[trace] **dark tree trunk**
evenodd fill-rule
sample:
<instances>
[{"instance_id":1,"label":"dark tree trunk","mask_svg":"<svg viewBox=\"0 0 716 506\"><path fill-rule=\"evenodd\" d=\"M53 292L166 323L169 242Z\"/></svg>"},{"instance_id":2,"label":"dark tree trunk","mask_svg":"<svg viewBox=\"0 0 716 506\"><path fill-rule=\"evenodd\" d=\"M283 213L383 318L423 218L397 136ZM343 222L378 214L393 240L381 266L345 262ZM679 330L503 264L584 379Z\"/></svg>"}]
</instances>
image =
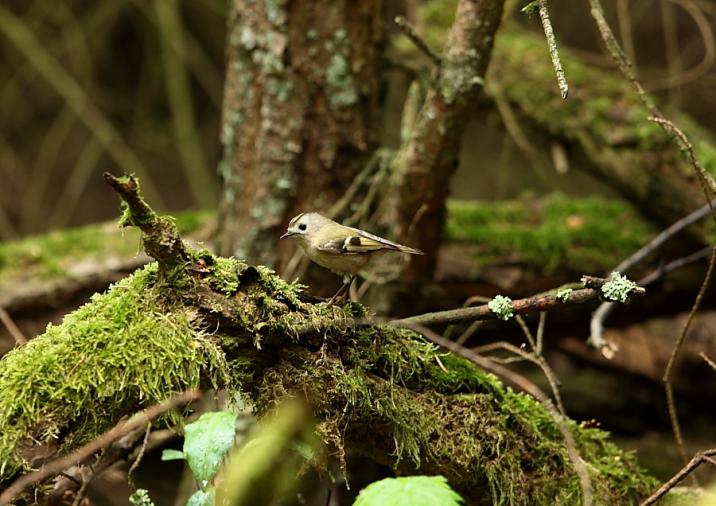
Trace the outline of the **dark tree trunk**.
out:
<instances>
[{"instance_id":1,"label":"dark tree trunk","mask_svg":"<svg viewBox=\"0 0 716 506\"><path fill-rule=\"evenodd\" d=\"M218 249L223 254L276 266L285 261L286 245L275 245L282 228L293 215L306 210L325 210L343 193L377 145L379 112L379 60L382 41L381 18L381 0L363 0L359 2L345 0L254 2L234 0L229 18L228 63L224 99L222 138L224 153L219 168L223 183L218 234Z\"/></svg>"}]
</instances>

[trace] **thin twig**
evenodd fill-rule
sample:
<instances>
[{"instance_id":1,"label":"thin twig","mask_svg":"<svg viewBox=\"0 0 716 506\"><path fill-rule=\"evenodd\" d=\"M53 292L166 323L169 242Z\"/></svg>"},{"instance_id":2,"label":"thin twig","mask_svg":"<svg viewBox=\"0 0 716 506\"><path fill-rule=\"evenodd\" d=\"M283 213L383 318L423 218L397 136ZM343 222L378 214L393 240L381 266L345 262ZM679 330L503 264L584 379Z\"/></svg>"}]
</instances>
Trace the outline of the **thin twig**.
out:
<instances>
[{"instance_id":1,"label":"thin twig","mask_svg":"<svg viewBox=\"0 0 716 506\"><path fill-rule=\"evenodd\" d=\"M568 84L566 80L565 73L561 64L560 58L553 29L549 15L546 0L539 0L538 6L538 10L542 23L548 47L561 95L562 99L566 99L568 95Z\"/></svg>"},{"instance_id":2,"label":"thin twig","mask_svg":"<svg viewBox=\"0 0 716 506\"><path fill-rule=\"evenodd\" d=\"M441 57L433 50L428 45L410 24L404 16L398 16L393 20L408 39L424 54L430 59L432 63L439 67L442 63Z\"/></svg>"},{"instance_id":3,"label":"thin twig","mask_svg":"<svg viewBox=\"0 0 716 506\"><path fill-rule=\"evenodd\" d=\"M134 416L121 421L112 428L80 448L65 456L59 458L45 465L40 469L20 477L0 494L0 506L7 505L26 489L56 475L61 471L82 461L126 434L145 425L158 416L168 411L200 398L201 394L200 390L190 390L170 398L150 407Z\"/></svg>"},{"instance_id":4,"label":"thin twig","mask_svg":"<svg viewBox=\"0 0 716 506\"><path fill-rule=\"evenodd\" d=\"M677 473L670 479L666 482L650 496L639 505L642 506L649 506L655 503L701 464L705 462L714 463L712 457L716 455L716 448L699 452Z\"/></svg>"},{"instance_id":5,"label":"thin twig","mask_svg":"<svg viewBox=\"0 0 716 506\"><path fill-rule=\"evenodd\" d=\"M536 349L536 343L532 333L526 323L524 319L521 315L515 315L515 319L520 327L526 339L530 345L533 351Z\"/></svg>"},{"instance_id":6,"label":"thin twig","mask_svg":"<svg viewBox=\"0 0 716 506\"><path fill-rule=\"evenodd\" d=\"M544 333L547 317L547 312L540 312L537 331L535 353L541 356L543 348Z\"/></svg>"},{"instance_id":7,"label":"thin twig","mask_svg":"<svg viewBox=\"0 0 716 506\"><path fill-rule=\"evenodd\" d=\"M675 222L661 232L645 245L618 265L612 271L625 273L656 251L666 242L682 230L702 219L710 213L711 207L709 202L703 206ZM602 349L608 344L603 338L603 327L604 321L614 308L614 302L603 302L592 315L590 323L590 336L587 343L597 349ZM668 272L665 267L658 271L662 276ZM646 285L643 278L638 284L642 287ZM674 264L671 270L675 270L678 264Z\"/></svg>"},{"instance_id":8,"label":"thin twig","mask_svg":"<svg viewBox=\"0 0 716 506\"><path fill-rule=\"evenodd\" d=\"M707 202L711 205L711 201L706 188L708 188L712 194L716 194L716 182L699 161L695 155L693 147L684 132L671 121L659 114L650 116L649 120L657 123L673 134L681 143L691 164L696 170L704 189L707 198ZM714 208L711 207L712 213ZM713 217L716 221L716 216Z\"/></svg>"},{"instance_id":9,"label":"thin twig","mask_svg":"<svg viewBox=\"0 0 716 506\"><path fill-rule=\"evenodd\" d=\"M26 344L28 340L14 322L8 313L4 308L0 307L0 320L19 346Z\"/></svg>"},{"instance_id":10,"label":"thin twig","mask_svg":"<svg viewBox=\"0 0 716 506\"><path fill-rule=\"evenodd\" d=\"M467 328L455 341L458 344L463 345L480 327L485 322L477 320L471 323Z\"/></svg>"},{"instance_id":11,"label":"thin twig","mask_svg":"<svg viewBox=\"0 0 716 506\"><path fill-rule=\"evenodd\" d=\"M663 378L666 393L668 410L675 438L684 462L688 461L675 403L673 390L673 386L671 382L671 374L678 357L683 344L706 291L710 283L716 261L716 247L713 247L709 265L701 287L686 321L677 339L667 364Z\"/></svg>"},{"instance_id":12,"label":"thin twig","mask_svg":"<svg viewBox=\"0 0 716 506\"><path fill-rule=\"evenodd\" d=\"M564 416L559 413L549 397L537 386L522 376L507 368L493 362L485 357L481 356L462 346L441 336L423 325L400 321L395 321L388 324L410 329L422 335L428 340L441 347L445 348L462 357L472 362L479 367L496 375L533 396L546 408L563 436L568 454L580 481L583 499L582 506L592 506L592 489L591 480L585 464L578 452L575 441Z\"/></svg>"},{"instance_id":13,"label":"thin twig","mask_svg":"<svg viewBox=\"0 0 716 506\"><path fill-rule=\"evenodd\" d=\"M715 371L716 371L716 362L715 362L708 357L704 352L700 352L699 354L706 363Z\"/></svg>"},{"instance_id":14,"label":"thin twig","mask_svg":"<svg viewBox=\"0 0 716 506\"><path fill-rule=\"evenodd\" d=\"M559 390L559 382L554 373L544 358L540 355L528 352L510 343L504 341L500 341L487 344L475 349L475 351L482 352L497 349L508 351L538 366L543 372L551 388L558 409L562 416L566 414Z\"/></svg>"},{"instance_id":15,"label":"thin twig","mask_svg":"<svg viewBox=\"0 0 716 506\"><path fill-rule=\"evenodd\" d=\"M81 484L77 491L75 492L75 496L71 506L79 506L81 503L86 491L89 486L91 482L91 475L85 479L83 476Z\"/></svg>"},{"instance_id":16,"label":"thin twig","mask_svg":"<svg viewBox=\"0 0 716 506\"><path fill-rule=\"evenodd\" d=\"M130 467L127 473L128 476L132 476L133 472L137 469L141 461L146 450L147 445L152 426L151 422L147 424L144 436L143 441L136 458Z\"/></svg>"}]
</instances>

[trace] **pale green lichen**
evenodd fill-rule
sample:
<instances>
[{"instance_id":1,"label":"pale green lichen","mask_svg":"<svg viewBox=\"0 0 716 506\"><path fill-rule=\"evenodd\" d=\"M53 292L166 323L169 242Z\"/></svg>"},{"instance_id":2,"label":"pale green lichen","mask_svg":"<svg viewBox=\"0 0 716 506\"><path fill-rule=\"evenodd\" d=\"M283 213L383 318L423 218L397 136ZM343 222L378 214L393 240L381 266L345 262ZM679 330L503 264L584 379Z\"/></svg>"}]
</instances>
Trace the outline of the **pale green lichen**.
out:
<instances>
[{"instance_id":1,"label":"pale green lichen","mask_svg":"<svg viewBox=\"0 0 716 506\"><path fill-rule=\"evenodd\" d=\"M343 54L338 53L334 53L330 58L326 71L326 84L329 100L332 110L351 105L357 102L358 98L348 60Z\"/></svg>"},{"instance_id":2,"label":"pale green lichen","mask_svg":"<svg viewBox=\"0 0 716 506\"><path fill-rule=\"evenodd\" d=\"M612 272L608 281L602 285L601 292L606 300L623 303L627 302L630 294L637 286L637 284L618 272Z\"/></svg>"},{"instance_id":3,"label":"pale green lichen","mask_svg":"<svg viewBox=\"0 0 716 506\"><path fill-rule=\"evenodd\" d=\"M502 320L506 321L513 317L514 313L512 305L512 300L506 296L498 295L491 299L488 303L488 308L497 316Z\"/></svg>"},{"instance_id":4,"label":"pale green lichen","mask_svg":"<svg viewBox=\"0 0 716 506\"><path fill-rule=\"evenodd\" d=\"M567 302L568 299L570 294L571 294L573 290L574 289L566 287L568 288L562 288L558 290L555 294L555 297L562 302Z\"/></svg>"}]
</instances>

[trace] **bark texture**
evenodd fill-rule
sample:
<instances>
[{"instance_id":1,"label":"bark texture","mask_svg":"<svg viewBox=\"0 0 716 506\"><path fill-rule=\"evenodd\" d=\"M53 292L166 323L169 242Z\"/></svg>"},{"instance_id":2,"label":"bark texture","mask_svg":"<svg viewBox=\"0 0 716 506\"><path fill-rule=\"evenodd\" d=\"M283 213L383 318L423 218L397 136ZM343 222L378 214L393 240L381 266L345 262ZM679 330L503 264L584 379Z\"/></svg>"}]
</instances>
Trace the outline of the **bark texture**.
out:
<instances>
[{"instance_id":1,"label":"bark texture","mask_svg":"<svg viewBox=\"0 0 716 506\"><path fill-rule=\"evenodd\" d=\"M381 0L352 1L348 0L311 0L258 2L234 0L229 18L228 59L222 126L223 159L218 169L223 180L218 237L219 252L276 267L285 245L275 245L282 228L293 215L308 210L325 210L343 193L376 146L378 129L379 60L382 36L380 21Z\"/></svg>"},{"instance_id":2,"label":"bark texture","mask_svg":"<svg viewBox=\"0 0 716 506\"><path fill-rule=\"evenodd\" d=\"M396 234L399 240L423 250L426 255L412 257L402 278L408 288L414 289L423 281L432 277L436 265L437 251L440 245L446 212L445 203L449 190L450 179L457 167L459 150L463 130L474 109L490 59L495 33L500 23L504 0L459 0L454 21L441 56L442 63L437 71L437 75L416 118L410 137L395 158L395 216Z\"/></svg>"}]
</instances>

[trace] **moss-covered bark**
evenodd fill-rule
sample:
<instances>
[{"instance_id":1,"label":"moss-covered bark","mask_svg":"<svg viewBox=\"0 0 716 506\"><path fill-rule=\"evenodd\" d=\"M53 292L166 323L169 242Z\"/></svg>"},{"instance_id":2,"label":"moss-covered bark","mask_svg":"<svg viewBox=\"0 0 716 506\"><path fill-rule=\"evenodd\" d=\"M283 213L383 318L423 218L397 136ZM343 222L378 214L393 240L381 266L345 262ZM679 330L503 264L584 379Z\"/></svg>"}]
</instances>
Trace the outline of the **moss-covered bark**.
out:
<instances>
[{"instance_id":1,"label":"moss-covered bark","mask_svg":"<svg viewBox=\"0 0 716 506\"><path fill-rule=\"evenodd\" d=\"M264 2L238 0L231 3L227 40L228 60L223 108L222 131L223 157L218 169L223 181L218 238L219 252L271 265L277 266L286 245L276 246L275 238L291 217L303 211L326 209L341 196L377 145L379 112L378 108L379 90L380 47L382 41L381 0L348 1L344 0L298 1L273 0Z\"/></svg>"},{"instance_id":2,"label":"moss-covered bark","mask_svg":"<svg viewBox=\"0 0 716 506\"><path fill-rule=\"evenodd\" d=\"M622 193L645 213L665 224L672 223L705 203L703 192L694 169L670 136L657 124L648 120L649 112L622 76L613 72L588 66L567 51L560 51L571 92L568 100L562 100L553 84L554 74L543 38L528 34L513 26L500 32L495 45L495 62L488 76L504 98L510 102L522 118L532 125L542 136L563 142L576 152L584 153L588 161L587 168ZM713 137L684 115L674 119L689 136L699 160L710 174L716 174L716 148ZM692 227L692 234L706 243L703 227Z\"/></svg>"},{"instance_id":3,"label":"moss-covered bark","mask_svg":"<svg viewBox=\"0 0 716 506\"><path fill-rule=\"evenodd\" d=\"M286 394L305 397L320 422L319 433L338 454L349 448L392 466L400 473L441 473L474 504L574 504L582 491L558 429L547 409L530 397L513 391L467 361L445 354L409 330L379 325L354 327L354 319L367 317L363 307L350 303L341 307L303 302L300 286L287 284L266 267L251 267L237 260L220 258L175 242L178 236L169 221L152 218L147 222L162 232L145 234L144 241L149 250L168 239L173 248L160 258L188 258L182 274L153 264L127 278L28 344L7 354L0 363L0 484L26 466L34 444L50 443L65 451L98 434L124 415L189 387L216 385L243 394L260 416ZM608 442L605 432L570 423L582 458L587 462L595 493L600 503L629 503L644 495L653 484L630 456Z\"/></svg>"}]
</instances>

